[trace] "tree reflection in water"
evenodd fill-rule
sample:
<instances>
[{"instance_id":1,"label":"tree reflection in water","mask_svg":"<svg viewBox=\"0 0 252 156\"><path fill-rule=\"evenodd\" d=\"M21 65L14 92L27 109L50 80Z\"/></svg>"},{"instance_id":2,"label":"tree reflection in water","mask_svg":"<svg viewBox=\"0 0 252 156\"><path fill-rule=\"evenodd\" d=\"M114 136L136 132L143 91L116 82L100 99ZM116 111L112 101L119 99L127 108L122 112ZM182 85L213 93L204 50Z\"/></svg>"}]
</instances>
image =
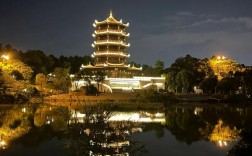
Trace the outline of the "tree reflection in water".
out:
<instances>
[{"instance_id":1,"label":"tree reflection in water","mask_svg":"<svg viewBox=\"0 0 252 156\"><path fill-rule=\"evenodd\" d=\"M217 106L195 106L175 105L166 108L166 126L177 139L184 142L190 144L196 141L201 140L211 141L215 143L220 147L225 147L230 142L235 142L239 137L240 130L244 128L247 129L251 128L251 114L247 112L246 108L227 107L221 106L223 107Z\"/></svg>"},{"instance_id":2,"label":"tree reflection in water","mask_svg":"<svg viewBox=\"0 0 252 156\"><path fill-rule=\"evenodd\" d=\"M216 149L225 149L226 151L234 145L232 142L237 139L241 129L247 130L251 130L252 115L251 111L251 107L236 107L216 105L181 105L177 104L167 106L164 112L151 111L137 110L132 110L128 112L122 112L114 110L111 113L110 108L102 105L98 106L83 106L79 111L82 116L79 116L77 112L72 111L65 107L53 107L46 105L26 106L28 105L16 106L0 107L0 149L5 149L5 151L16 152L15 146L21 144L24 152L28 149L39 147L45 142L51 142L55 138L59 139L55 142L60 143L64 142L63 146L66 152L70 155L137 155L146 151L146 147L141 143L134 140L133 137L138 137L142 135L131 135L136 132L142 130L144 135L147 132L154 131L157 138L167 137L167 129L176 138L175 145L177 141L189 143L190 144L200 141L208 142L207 147L211 146L212 142L216 144ZM249 135L242 135L243 139L237 145L229 154L242 150L239 146L243 146L244 148L251 147L251 140L247 139L252 136L250 131ZM151 142L158 143L159 140L151 139L143 144ZM62 154L62 149L58 149L54 152ZM153 148L150 146L148 150L151 154ZM53 150L57 145L54 146L49 149ZM130 120L122 121L130 117ZM179 148L183 148L183 146L175 146ZM137 122L132 121L133 118Z\"/></svg>"},{"instance_id":3,"label":"tree reflection in water","mask_svg":"<svg viewBox=\"0 0 252 156\"><path fill-rule=\"evenodd\" d=\"M236 129L236 127L233 128L233 129L228 126L229 125L224 125L222 120L220 118L218 122L215 126L212 132L209 137L210 140L215 142L218 146L222 147L227 146L228 142L234 141L237 140L239 136L240 130Z\"/></svg>"},{"instance_id":4,"label":"tree reflection in water","mask_svg":"<svg viewBox=\"0 0 252 156\"><path fill-rule=\"evenodd\" d=\"M67 134L66 132L67 139L64 146L69 155L130 155L137 155L143 152L146 152L146 147L139 142L132 139L131 135L137 128L141 126L140 123L135 123L127 121L108 121L113 114L108 110L110 109L101 105L99 106L84 106L81 110L85 116L79 117L73 114L68 127Z\"/></svg>"}]
</instances>

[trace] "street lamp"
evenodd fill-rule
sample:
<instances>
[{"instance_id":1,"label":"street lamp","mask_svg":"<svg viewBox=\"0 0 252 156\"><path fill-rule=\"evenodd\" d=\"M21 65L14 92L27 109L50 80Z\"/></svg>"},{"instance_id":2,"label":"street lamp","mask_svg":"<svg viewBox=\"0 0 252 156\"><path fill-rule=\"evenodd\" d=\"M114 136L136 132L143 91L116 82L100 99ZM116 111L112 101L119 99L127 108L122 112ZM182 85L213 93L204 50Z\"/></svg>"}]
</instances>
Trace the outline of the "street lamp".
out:
<instances>
[{"instance_id":1,"label":"street lamp","mask_svg":"<svg viewBox=\"0 0 252 156\"><path fill-rule=\"evenodd\" d=\"M224 56L217 56L218 61L219 60L223 60L227 58Z\"/></svg>"},{"instance_id":2,"label":"street lamp","mask_svg":"<svg viewBox=\"0 0 252 156\"><path fill-rule=\"evenodd\" d=\"M5 60L9 60L9 56L7 55L2 55L1 58L3 58Z\"/></svg>"}]
</instances>

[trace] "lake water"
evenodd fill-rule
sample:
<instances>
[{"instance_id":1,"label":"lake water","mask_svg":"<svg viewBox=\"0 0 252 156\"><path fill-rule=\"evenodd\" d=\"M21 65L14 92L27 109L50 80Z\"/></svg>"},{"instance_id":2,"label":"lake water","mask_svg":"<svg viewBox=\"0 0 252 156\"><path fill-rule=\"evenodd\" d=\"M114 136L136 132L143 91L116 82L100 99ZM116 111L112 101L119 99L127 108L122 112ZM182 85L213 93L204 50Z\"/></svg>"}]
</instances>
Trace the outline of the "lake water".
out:
<instances>
[{"instance_id":1,"label":"lake water","mask_svg":"<svg viewBox=\"0 0 252 156\"><path fill-rule=\"evenodd\" d=\"M84 107L78 110L68 108L45 105L40 105L34 106L26 105L18 106L16 105L12 106L8 105L0 106L0 156L23 156L66 155L93 155L97 154L108 155L147 155L151 156L156 155L189 155L196 156L209 155L220 156L225 155L240 139L239 135L242 129L251 129L252 117L252 107L246 107L230 106L223 104L177 104L171 105L162 110L119 110L102 107Z\"/></svg>"}]
</instances>

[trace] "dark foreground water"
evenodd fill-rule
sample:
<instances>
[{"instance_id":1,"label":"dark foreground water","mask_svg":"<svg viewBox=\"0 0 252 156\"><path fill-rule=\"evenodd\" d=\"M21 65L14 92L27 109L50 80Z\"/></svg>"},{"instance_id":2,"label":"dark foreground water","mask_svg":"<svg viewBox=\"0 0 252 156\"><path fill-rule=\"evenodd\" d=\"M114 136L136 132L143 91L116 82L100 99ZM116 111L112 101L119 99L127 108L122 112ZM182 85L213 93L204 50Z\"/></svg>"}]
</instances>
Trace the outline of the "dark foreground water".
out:
<instances>
[{"instance_id":1,"label":"dark foreground water","mask_svg":"<svg viewBox=\"0 0 252 156\"><path fill-rule=\"evenodd\" d=\"M217 156L225 155L240 139L239 135L242 130L247 129L251 129L252 117L252 108L214 104L178 104L172 105L161 111L131 110L118 110L101 107L84 107L79 110L74 110L67 108L44 105L36 106L22 105L24 106L0 106L0 156L28 156L69 155L123 155L190 155L194 156L211 155Z\"/></svg>"}]
</instances>

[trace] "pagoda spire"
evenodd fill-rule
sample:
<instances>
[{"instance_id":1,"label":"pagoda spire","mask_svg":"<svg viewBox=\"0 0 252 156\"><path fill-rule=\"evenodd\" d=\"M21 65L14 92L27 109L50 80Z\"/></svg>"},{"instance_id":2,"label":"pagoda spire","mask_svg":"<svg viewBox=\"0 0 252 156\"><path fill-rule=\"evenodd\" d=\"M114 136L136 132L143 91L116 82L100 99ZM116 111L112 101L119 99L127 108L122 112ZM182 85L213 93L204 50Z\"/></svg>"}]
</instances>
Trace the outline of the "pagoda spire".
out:
<instances>
[{"instance_id":1,"label":"pagoda spire","mask_svg":"<svg viewBox=\"0 0 252 156\"><path fill-rule=\"evenodd\" d=\"M112 11L111 9L110 12L110 16L108 17L113 18Z\"/></svg>"}]
</instances>

